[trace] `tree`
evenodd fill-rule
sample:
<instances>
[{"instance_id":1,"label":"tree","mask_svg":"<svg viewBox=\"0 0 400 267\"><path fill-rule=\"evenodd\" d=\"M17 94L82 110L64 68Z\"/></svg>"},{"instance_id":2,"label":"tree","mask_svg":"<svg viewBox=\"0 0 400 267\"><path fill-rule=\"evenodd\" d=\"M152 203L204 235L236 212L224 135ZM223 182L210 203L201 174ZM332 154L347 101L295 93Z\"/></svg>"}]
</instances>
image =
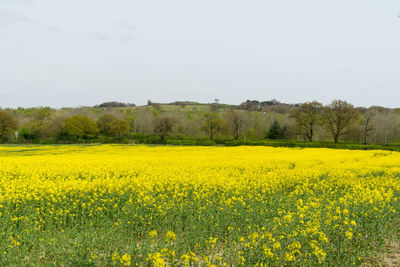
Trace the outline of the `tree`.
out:
<instances>
[{"instance_id":1,"label":"tree","mask_svg":"<svg viewBox=\"0 0 400 267\"><path fill-rule=\"evenodd\" d=\"M0 141L6 141L9 135L12 131L16 131L18 128L18 121L9 113L5 111L1 110L0 111Z\"/></svg>"},{"instance_id":2,"label":"tree","mask_svg":"<svg viewBox=\"0 0 400 267\"><path fill-rule=\"evenodd\" d=\"M379 109L375 107L370 107L371 111L375 113L373 120L374 122L374 128L372 134L370 134L371 139L376 143L381 144L386 144L400 141L400 122L399 115L392 110L388 109Z\"/></svg>"},{"instance_id":3,"label":"tree","mask_svg":"<svg viewBox=\"0 0 400 267\"><path fill-rule=\"evenodd\" d=\"M231 130L233 137L236 141L238 140L242 131L243 125L243 120L240 115L236 112L237 111L233 109L227 114L226 119L228 124Z\"/></svg>"},{"instance_id":4,"label":"tree","mask_svg":"<svg viewBox=\"0 0 400 267\"><path fill-rule=\"evenodd\" d=\"M41 107L37 109L36 109L33 114L33 119L36 121L40 122L42 124L51 117L52 111L53 110L49 107Z\"/></svg>"},{"instance_id":5,"label":"tree","mask_svg":"<svg viewBox=\"0 0 400 267\"><path fill-rule=\"evenodd\" d=\"M219 99L214 99L214 103L211 103L209 107L210 107L211 112L216 112L220 106L219 103Z\"/></svg>"},{"instance_id":6,"label":"tree","mask_svg":"<svg viewBox=\"0 0 400 267\"><path fill-rule=\"evenodd\" d=\"M316 101L312 102L308 102L301 105L298 109L294 109L291 113L290 116L296 119L296 125L308 140L312 143L314 135L314 130L315 126L322 123L323 111L323 105Z\"/></svg>"},{"instance_id":7,"label":"tree","mask_svg":"<svg viewBox=\"0 0 400 267\"><path fill-rule=\"evenodd\" d=\"M52 113L52 109L49 107L41 107L39 108L38 108L33 111L32 120L26 124L24 126L22 130L22 135L25 139L30 140L36 140L41 139L47 137L49 123Z\"/></svg>"},{"instance_id":8,"label":"tree","mask_svg":"<svg viewBox=\"0 0 400 267\"><path fill-rule=\"evenodd\" d=\"M366 145L367 143L367 139L370 134L369 134L374 128L372 124L372 120L374 116L374 113L369 111L368 111L363 114L363 144Z\"/></svg>"},{"instance_id":9,"label":"tree","mask_svg":"<svg viewBox=\"0 0 400 267\"><path fill-rule=\"evenodd\" d=\"M358 111L350 104L345 101L339 100L334 100L329 106L325 107L324 114L324 119L329 130L334 140L334 143L337 144L339 140L340 136L346 134L348 127L358 119L359 115Z\"/></svg>"},{"instance_id":10,"label":"tree","mask_svg":"<svg viewBox=\"0 0 400 267\"><path fill-rule=\"evenodd\" d=\"M247 101L240 104L240 108L244 109L248 111L256 111L260 110L260 102L256 100L245 100Z\"/></svg>"},{"instance_id":11,"label":"tree","mask_svg":"<svg viewBox=\"0 0 400 267\"><path fill-rule=\"evenodd\" d=\"M53 138L57 141L61 140L60 139L60 136L62 132L63 126L67 118L65 117L67 116L60 115L56 115L58 116L54 116L46 123L46 127L45 134L47 137Z\"/></svg>"},{"instance_id":12,"label":"tree","mask_svg":"<svg viewBox=\"0 0 400 267\"><path fill-rule=\"evenodd\" d=\"M213 140L216 133L220 132L222 130L224 122L216 113L208 113L204 114L204 122L202 126L201 125L201 130L205 132L205 133L209 135L210 140Z\"/></svg>"},{"instance_id":13,"label":"tree","mask_svg":"<svg viewBox=\"0 0 400 267\"><path fill-rule=\"evenodd\" d=\"M153 132L154 128L153 122L155 117L154 112L150 109L145 108L147 109L140 109L136 111L135 125L137 130L135 131L141 134L150 134Z\"/></svg>"},{"instance_id":14,"label":"tree","mask_svg":"<svg viewBox=\"0 0 400 267\"><path fill-rule=\"evenodd\" d=\"M268 132L268 139L282 139L284 137L285 129L286 128L281 129L279 122L276 120L275 120L272 125L269 131Z\"/></svg>"},{"instance_id":15,"label":"tree","mask_svg":"<svg viewBox=\"0 0 400 267\"><path fill-rule=\"evenodd\" d=\"M114 115L110 114L105 114L101 116L100 116L96 123L100 133L101 133L107 136L112 136L121 139L122 136L129 133L130 129L130 125L129 124L126 120L122 119L119 118Z\"/></svg>"},{"instance_id":16,"label":"tree","mask_svg":"<svg viewBox=\"0 0 400 267\"><path fill-rule=\"evenodd\" d=\"M119 141L125 135L129 134L130 130L130 126L128 122L126 120L117 118L117 120L114 120L111 125L109 132L110 135L116 137Z\"/></svg>"},{"instance_id":17,"label":"tree","mask_svg":"<svg viewBox=\"0 0 400 267\"><path fill-rule=\"evenodd\" d=\"M96 123L100 133L104 134L108 136L110 135L110 132L113 122L118 119L115 115L109 114L105 114L101 116L100 116L97 121Z\"/></svg>"},{"instance_id":18,"label":"tree","mask_svg":"<svg viewBox=\"0 0 400 267\"><path fill-rule=\"evenodd\" d=\"M66 120L63 126L63 132L68 135L74 138L82 138L86 139L90 138L94 138L98 132L98 130L97 126L95 122L89 118L85 116L80 116L76 115L67 119Z\"/></svg>"},{"instance_id":19,"label":"tree","mask_svg":"<svg viewBox=\"0 0 400 267\"><path fill-rule=\"evenodd\" d=\"M171 132L176 122L175 119L174 119L170 117L159 117L154 120L154 132L160 136L162 142L164 143L165 141L166 136Z\"/></svg>"},{"instance_id":20,"label":"tree","mask_svg":"<svg viewBox=\"0 0 400 267\"><path fill-rule=\"evenodd\" d=\"M111 102L105 102L99 105L93 106L96 108L105 108L112 107L110 108L115 107L135 107L136 105L132 103L124 103L113 101Z\"/></svg>"}]
</instances>

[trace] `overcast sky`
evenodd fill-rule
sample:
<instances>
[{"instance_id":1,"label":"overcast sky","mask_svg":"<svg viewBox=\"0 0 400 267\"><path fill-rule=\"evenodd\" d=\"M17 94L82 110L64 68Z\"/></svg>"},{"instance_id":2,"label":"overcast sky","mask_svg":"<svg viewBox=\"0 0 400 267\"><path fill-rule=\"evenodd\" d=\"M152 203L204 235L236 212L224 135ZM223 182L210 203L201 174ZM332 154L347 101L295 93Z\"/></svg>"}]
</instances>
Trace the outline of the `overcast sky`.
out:
<instances>
[{"instance_id":1,"label":"overcast sky","mask_svg":"<svg viewBox=\"0 0 400 267\"><path fill-rule=\"evenodd\" d=\"M149 98L154 102L168 102L179 100L210 102L217 98L223 103L237 104L248 99L268 100L277 99L283 102L294 103L317 100L326 104L335 99L347 100L357 106L379 105L400 108L400 0L261 0L257 1L213 0L140 0L0 0L0 107L67 106L92 105L107 101L119 101L144 105Z\"/></svg>"}]
</instances>

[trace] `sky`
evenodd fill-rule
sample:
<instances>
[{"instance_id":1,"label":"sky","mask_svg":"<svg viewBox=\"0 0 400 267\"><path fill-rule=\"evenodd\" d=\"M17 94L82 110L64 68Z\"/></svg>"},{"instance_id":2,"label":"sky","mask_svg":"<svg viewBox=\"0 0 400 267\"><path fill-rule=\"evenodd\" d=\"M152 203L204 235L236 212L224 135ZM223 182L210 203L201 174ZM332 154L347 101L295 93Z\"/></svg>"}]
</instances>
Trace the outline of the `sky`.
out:
<instances>
[{"instance_id":1,"label":"sky","mask_svg":"<svg viewBox=\"0 0 400 267\"><path fill-rule=\"evenodd\" d=\"M219 98L220 103L239 104L247 99L268 100L275 99L287 103L298 103L315 100L327 104L336 99L345 100L357 106L378 105L388 107L400 107L400 0L301 0L240 0L140 0L0 0L0 107L28 107L39 106L64 107L89 106L108 101L117 101L142 105L149 100L156 102L170 102L178 100L186 100L210 103Z\"/></svg>"}]
</instances>

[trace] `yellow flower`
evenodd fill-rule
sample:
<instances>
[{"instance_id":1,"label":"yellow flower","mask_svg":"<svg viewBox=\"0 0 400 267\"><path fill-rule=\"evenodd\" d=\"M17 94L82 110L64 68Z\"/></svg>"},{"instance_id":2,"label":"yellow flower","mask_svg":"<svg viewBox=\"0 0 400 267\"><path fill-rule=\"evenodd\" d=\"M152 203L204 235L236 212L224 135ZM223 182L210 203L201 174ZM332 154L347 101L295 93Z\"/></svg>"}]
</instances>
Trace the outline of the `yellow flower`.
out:
<instances>
[{"instance_id":1,"label":"yellow flower","mask_svg":"<svg viewBox=\"0 0 400 267\"><path fill-rule=\"evenodd\" d=\"M176 240L176 236L174 232L172 231L168 231L166 235L166 237L165 237L167 242L175 241Z\"/></svg>"},{"instance_id":2,"label":"yellow flower","mask_svg":"<svg viewBox=\"0 0 400 267\"><path fill-rule=\"evenodd\" d=\"M112 260L114 263L120 259L119 253L117 252L115 252L112 256Z\"/></svg>"},{"instance_id":3,"label":"yellow flower","mask_svg":"<svg viewBox=\"0 0 400 267\"><path fill-rule=\"evenodd\" d=\"M280 242L275 242L273 245L273 249L276 250L280 249L281 247L281 246Z\"/></svg>"},{"instance_id":4,"label":"yellow flower","mask_svg":"<svg viewBox=\"0 0 400 267\"><path fill-rule=\"evenodd\" d=\"M346 238L348 239L352 239L353 237L353 233L349 231L348 230L345 234Z\"/></svg>"},{"instance_id":5,"label":"yellow flower","mask_svg":"<svg viewBox=\"0 0 400 267\"><path fill-rule=\"evenodd\" d=\"M131 258L130 254L124 254L120 259L120 263L124 266L130 266L131 264Z\"/></svg>"},{"instance_id":6,"label":"yellow flower","mask_svg":"<svg viewBox=\"0 0 400 267\"><path fill-rule=\"evenodd\" d=\"M271 249L266 246L264 246L264 253L266 258L272 258L274 255L271 250Z\"/></svg>"},{"instance_id":7,"label":"yellow flower","mask_svg":"<svg viewBox=\"0 0 400 267\"><path fill-rule=\"evenodd\" d=\"M157 252L155 253L148 254L148 256L146 260L147 262L152 263L154 267L165 267L166 262L164 260L161 253Z\"/></svg>"},{"instance_id":8,"label":"yellow flower","mask_svg":"<svg viewBox=\"0 0 400 267\"><path fill-rule=\"evenodd\" d=\"M151 238L155 238L157 235L158 234L156 230L153 230L149 232L149 237Z\"/></svg>"},{"instance_id":9,"label":"yellow flower","mask_svg":"<svg viewBox=\"0 0 400 267\"><path fill-rule=\"evenodd\" d=\"M136 246L138 255L148 255L147 265L153 266L192 265L198 264L223 266L226 261L230 266L267 260L285 265L293 264L306 266L333 263L325 262L327 253L333 253L331 259L337 256L332 248L339 245L348 248L352 242L338 244L337 235L350 242L356 236L362 238L356 229L359 221L370 223L391 221L399 207L400 183L400 153L396 152L329 149L301 149L262 147L191 147L102 145L94 146L0 146L0 225L4 225L0 233L3 244L0 254L14 255L26 250L27 240L40 233L38 240L44 244L59 244L69 233L69 224L74 223L105 231L126 232L129 237L126 247ZM84 231L71 241L73 258L83 249L89 249L90 260L94 263L103 259L95 247L84 248L80 247L80 239L91 237ZM185 230L168 231L167 224L182 214L191 214L187 221L196 223L182 225ZM136 264L132 255L110 251L114 265L131 265ZM189 239L194 233L200 237L192 243ZM53 234L54 229L59 229L60 238ZM22 260L15 259L16 265L23 265ZM166 229L162 234L152 229ZM115 244L121 250L126 244ZM111 224L101 224L112 218ZM224 255L238 255L227 259ZM182 255L191 249L199 255L192 252ZM176 235L183 242L176 242ZM140 232L146 236L136 236ZM139 261L140 266L147 264ZM354 249L358 247L356 239ZM60 258L60 264L66 264ZM253 261L246 262L247 257Z\"/></svg>"}]
</instances>

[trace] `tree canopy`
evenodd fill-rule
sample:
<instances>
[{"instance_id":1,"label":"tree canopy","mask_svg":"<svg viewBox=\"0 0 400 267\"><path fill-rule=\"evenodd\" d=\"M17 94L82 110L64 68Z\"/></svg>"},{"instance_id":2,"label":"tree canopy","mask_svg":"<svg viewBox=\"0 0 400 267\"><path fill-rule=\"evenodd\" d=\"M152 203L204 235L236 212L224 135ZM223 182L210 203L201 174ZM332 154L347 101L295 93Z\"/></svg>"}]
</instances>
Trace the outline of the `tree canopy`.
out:
<instances>
[{"instance_id":1,"label":"tree canopy","mask_svg":"<svg viewBox=\"0 0 400 267\"><path fill-rule=\"evenodd\" d=\"M316 101L312 101L314 102L309 102L302 104L299 108L295 109L291 113L291 117L296 118L296 125L299 129L301 133L306 137L308 141L312 142L313 141L315 126L323 123L323 105Z\"/></svg>"},{"instance_id":2,"label":"tree canopy","mask_svg":"<svg viewBox=\"0 0 400 267\"><path fill-rule=\"evenodd\" d=\"M95 137L98 132L98 129L96 123L88 117L76 115L76 116L71 117L66 120L63 126L63 129L64 133L72 137L77 138L81 138L86 139Z\"/></svg>"},{"instance_id":3,"label":"tree canopy","mask_svg":"<svg viewBox=\"0 0 400 267\"><path fill-rule=\"evenodd\" d=\"M18 128L18 121L9 113L5 111L1 110L0 111L0 141L2 141L3 142L7 140L9 136L12 131L16 131Z\"/></svg>"},{"instance_id":4,"label":"tree canopy","mask_svg":"<svg viewBox=\"0 0 400 267\"><path fill-rule=\"evenodd\" d=\"M286 130L282 129L278 121L276 120L275 120L272 125L269 131L268 132L268 138L271 139L282 139L284 137L285 131Z\"/></svg>"},{"instance_id":5,"label":"tree canopy","mask_svg":"<svg viewBox=\"0 0 400 267\"><path fill-rule=\"evenodd\" d=\"M170 117L159 117L155 119L154 124L154 132L159 135L162 141L165 142L165 138L169 132L170 133L172 130L172 129L176 122L175 119L174 119Z\"/></svg>"},{"instance_id":6,"label":"tree canopy","mask_svg":"<svg viewBox=\"0 0 400 267\"><path fill-rule=\"evenodd\" d=\"M205 113L204 116L204 121L202 126L201 127L202 131L209 135L209 139L212 140L214 139L215 134L221 131L223 127L224 123L224 121L215 113Z\"/></svg>"},{"instance_id":7,"label":"tree canopy","mask_svg":"<svg viewBox=\"0 0 400 267\"><path fill-rule=\"evenodd\" d=\"M327 127L330 132L335 144L338 143L340 136L341 136L347 133L346 131L351 124L359 118L359 113L352 105L345 101L339 100L335 100L324 109L324 117Z\"/></svg>"}]
</instances>

